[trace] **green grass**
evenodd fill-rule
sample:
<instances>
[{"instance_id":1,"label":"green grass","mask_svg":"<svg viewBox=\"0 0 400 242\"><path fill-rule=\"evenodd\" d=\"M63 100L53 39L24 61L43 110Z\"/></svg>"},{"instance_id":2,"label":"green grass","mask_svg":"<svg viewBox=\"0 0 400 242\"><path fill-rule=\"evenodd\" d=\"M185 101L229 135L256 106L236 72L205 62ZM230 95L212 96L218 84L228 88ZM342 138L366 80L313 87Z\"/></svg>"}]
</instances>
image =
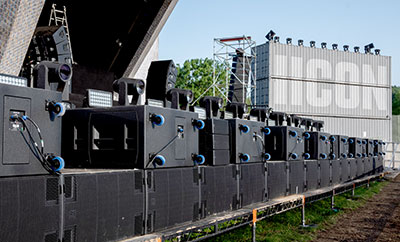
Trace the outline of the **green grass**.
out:
<instances>
[{"instance_id":1,"label":"green grass","mask_svg":"<svg viewBox=\"0 0 400 242\"><path fill-rule=\"evenodd\" d=\"M305 228L300 227L301 221L301 207L278 215L276 215L261 221L257 222L256 231L256 241L309 241L313 239L317 231L324 229L334 224L340 215L345 212L362 206L369 198L378 193L388 182L384 181L382 182L371 182L369 189L364 186L360 187L355 190L355 196L353 197L350 192L335 196L335 206L339 210L334 212L331 208L331 200L330 198L306 205L306 224L315 224L315 227ZM249 225L243 227L210 239L206 241L252 241L252 229Z\"/></svg>"}]
</instances>

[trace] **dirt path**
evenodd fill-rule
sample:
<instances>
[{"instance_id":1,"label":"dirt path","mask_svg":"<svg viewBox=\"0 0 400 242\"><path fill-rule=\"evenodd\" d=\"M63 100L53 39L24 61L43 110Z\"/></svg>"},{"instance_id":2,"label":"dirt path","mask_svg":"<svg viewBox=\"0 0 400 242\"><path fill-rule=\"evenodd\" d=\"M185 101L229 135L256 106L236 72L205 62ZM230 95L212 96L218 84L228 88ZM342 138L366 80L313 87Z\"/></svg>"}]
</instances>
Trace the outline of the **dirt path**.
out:
<instances>
[{"instance_id":1,"label":"dirt path","mask_svg":"<svg viewBox=\"0 0 400 242\"><path fill-rule=\"evenodd\" d=\"M346 213L339 218L336 224L330 228L320 232L314 241L321 241L325 242L338 241L344 241L348 242L353 241L400 241L400 174L395 179L385 186L379 194L373 197L363 206L350 212Z\"/></svg>"}]
</instances>

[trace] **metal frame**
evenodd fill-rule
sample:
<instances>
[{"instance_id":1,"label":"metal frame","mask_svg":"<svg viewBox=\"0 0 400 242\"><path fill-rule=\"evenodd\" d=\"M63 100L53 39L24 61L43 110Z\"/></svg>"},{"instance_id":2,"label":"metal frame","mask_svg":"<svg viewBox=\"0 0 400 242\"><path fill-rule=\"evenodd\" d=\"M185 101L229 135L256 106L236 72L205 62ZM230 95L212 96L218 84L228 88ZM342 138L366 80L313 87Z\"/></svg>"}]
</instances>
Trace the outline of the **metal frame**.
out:
<instances>
[{"instance_id":1,"label":"metal frame","mask_svg":"<svg viewBox=\"0 0 400 242\"><path fill-rule=\"evenodd\" d=\"M235 77L235 81L237 81L243 85L243 94L245 93L245 89L249 90L248 95L241 101L246 104L246 99L250 98L250 103L253 100L251 96L256 94L256 41L252 40L250 36L243 36L226 38L215 38L213 45L213 84L207 88L205 92L202 93L194 103L204 96L206 92L212 88L213 92L213 96L216 96L217 89L222 94L222 98L228 102L229 102L228 98L229 84L231 76ZM242 76L245 76L245 70L248 66L249 73L247 81L240 79L232 70L232 65L233 57L235 56L238 49L242 49L244 51L243 55L249 58L245 58L246 62L242 64L244 65ZM223 83L221 81L217 72L216 74L217 65L222 65L227 71L227 75ZM257 103L251 103L253 106Z\"/></svg>"},{"instance_id":2,"label":"metal frame","mask_svg":"<svg viewBox=\"0 0 400 242\"><path fill-rule=\"evenodd\" d=\"M391 155L391 157L385 156L384 163L384 167L392 169L399 169L400 165L400 159L396 159L397 157L400 158L399 154L400 156L400 143L394 142L386 142L386 145L382 148L384 148L384 152L388 154L389 152ZM388 148L391 147L391 149Z\"/></svg>"},{"instance_id":3,"label":"metal frame","mask_svg":"<svg viewBox=\"0 0 400 242\"><path fill-rule=\"evenodd\" d=\"M262 203L253 204L238 210L220 213L206 218L199 221L186 223L174 228L169 229L158 233L143 236L130 239L123 241L148 241L150 235L153 241L200 241L238 228L247 225L253 225L253 241L255 241L255 233L256 223L261 220L280 213L288 211L295 208L301 207L302 217L301 225L307 228L305 217L305 211L306 205L327 198L331 197L331 208L334 209L334 196L351 191L354 197L354 192L357 187L365 186L369 187L370 182L382 178L386 173L380 173L374 175L329 187L312 191L297 195L288 196Z\"/></svg>"}]
</instances>

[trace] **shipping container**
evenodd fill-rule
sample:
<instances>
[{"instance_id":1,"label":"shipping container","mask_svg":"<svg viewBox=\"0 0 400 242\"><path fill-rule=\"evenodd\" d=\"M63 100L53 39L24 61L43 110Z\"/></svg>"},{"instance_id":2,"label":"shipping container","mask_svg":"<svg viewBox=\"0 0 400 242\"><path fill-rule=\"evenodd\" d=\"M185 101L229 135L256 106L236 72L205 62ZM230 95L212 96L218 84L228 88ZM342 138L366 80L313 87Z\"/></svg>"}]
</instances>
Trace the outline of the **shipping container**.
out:
<instances>
[{"instance_id":1,"label":"shipping container","mask_svg":"<svg viewBox=\"0 0 400 242\"><path fill-rule=\"evenodd\" d=\"M380 138L391 142L392 130L391 111L392 107L391 82L391 57L367 53L363 53L294 45L271 41L256 47L257 58L256 69L257 76L256 81L256 105L268 105L277 111L282 111L325 121L325 131L332 133L371 138Z\"/></svg>"}]
</instances>

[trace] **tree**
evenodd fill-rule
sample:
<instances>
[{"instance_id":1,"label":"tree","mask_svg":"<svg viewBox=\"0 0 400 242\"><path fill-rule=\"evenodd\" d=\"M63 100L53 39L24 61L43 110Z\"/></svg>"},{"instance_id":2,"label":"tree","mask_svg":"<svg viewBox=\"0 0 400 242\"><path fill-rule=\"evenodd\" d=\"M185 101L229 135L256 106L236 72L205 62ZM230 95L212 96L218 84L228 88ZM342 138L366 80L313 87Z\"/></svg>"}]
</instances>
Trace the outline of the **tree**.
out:
<instances>
[{"instance_id":1,"label":"tree","mask_svg":"<svg viewBox=\"0 0 400 242\"><path fill-rule=\"evenodd\" d=\"M392 115L400 115L400 87L394 86L392 88Z\"/></svg>"},{"instance_id":2,"label":"tree","mask_svg":"<svg viewBox=\"0 0 400 242\"><path fill-rule=\"evenodd\" d=\"M212 86L213 82L213 60L207 58L205 59L196 59L186 60L182 66L177 65L178 74L176 84L176 88L188 89L192 91L194 96L193 101L196 101L202 94L202 97L207 96L213 96L213 90L214 90ZM222 92L226 93L226 82L227 72L222 64L217 64L216 67L217 84L215 90L215 96L223 97ZM198 101L194 104L198 106Z\"/></svg>"}]
</instances>

